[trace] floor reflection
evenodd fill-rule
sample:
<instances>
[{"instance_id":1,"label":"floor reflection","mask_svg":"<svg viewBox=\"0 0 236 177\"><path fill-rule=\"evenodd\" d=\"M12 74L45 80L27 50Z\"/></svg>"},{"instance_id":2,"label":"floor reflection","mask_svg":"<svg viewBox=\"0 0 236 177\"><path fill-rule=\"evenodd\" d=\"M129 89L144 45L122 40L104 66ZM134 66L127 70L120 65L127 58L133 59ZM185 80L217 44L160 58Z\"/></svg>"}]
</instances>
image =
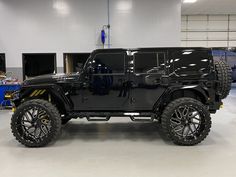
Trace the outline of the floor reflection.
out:
<instances>
[{"instance_id":1,"label":"floor reflection","mask_svg":"<svg viewBox=\"0 0 236 177\"><path fill-rule=\"evenodd\" d=\"M161 133L159 125L156 123L135 123L131 122L125 123L109 123L80 123L80 121L70 121L65 127L62 128L62 134L60 138L60 139L64 140L71 139L79 139L87 141L91 140L95 141L114 140L130 140L135 141L139 140L146 141L150 141L158 139L162 139L162 133Z\"/></svg>"}]
</instances>

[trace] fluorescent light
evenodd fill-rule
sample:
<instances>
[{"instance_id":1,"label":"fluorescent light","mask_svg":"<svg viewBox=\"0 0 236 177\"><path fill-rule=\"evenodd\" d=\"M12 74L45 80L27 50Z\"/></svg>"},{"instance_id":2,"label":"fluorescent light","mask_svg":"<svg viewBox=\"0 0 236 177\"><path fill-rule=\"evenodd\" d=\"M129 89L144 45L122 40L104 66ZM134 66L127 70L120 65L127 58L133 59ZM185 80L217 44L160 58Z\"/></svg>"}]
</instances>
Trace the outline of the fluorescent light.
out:
<instances>
[{"instance_id":1,"label":"fluorescent light","mask_svg":"<svg viewBox=\"0 0 236 177\"><path fill-rule=\"evenodd\" d=\"M68 15L70 12L70 8L66 1L62 0L56 0L55 2L54 0L53 7L59 14L64 15Z\"/></svg>"},{"instance_id":2,"label":"fluorescent light","mask_svg":"<svg viewBox=\"0 0 236 177\"><path fill-rule=\"evenodd\" d=\"M196 66L196 64L189 64L189 66Z\"/></svg>"},{"instance_id":3,"label":"fluorescent light","mask_svg":"<svg viewBox=\"0 0 236 177\"><path fill-rule=\"evenodd\" d=\"M177 59L173 60L176 62L180 60L178 57Z\"/></svg>"},{"instance_id":4,"label":"fluorescent light","mask_svg":"<svg viewBox=\"0 0 236 177\"><path fill-rule=\"evenodd\" d=\"M137 116L141 114L139 113L124 113L124 115L131 116Z\"/></svg>"},{"instance_id":5,"label":"fluorescent light","mask_svg":"<svg viewBox=\"0 0 236 177\"><path fill-rule=\"evenodd\" d=\"M208 59L203 59L200 61L204 62L208 62Z\"/></svg>"},{"instance_id":6,"label":"fluorescent light","mask_svg":"<svg viewBox=\"0 0 236 177\"><path fill-rule=\"evenodd\" d=\"M182 53L184 54L182 55L188 55L192 53L193 52L188 51L190 52L187 51Z\"/></svg>"},{"instance_id":7,"label":"fluorescent light","mask_svg":"<svg viewBox=\"0 0 236 177\"><path fill-rule=\"evenodd\" d=\"M120 11L125 11L126 12L131 10L133 5L132 2L132 0L121 0L123 1L118 1L117 5L117 9Z\"/></svg>"},{"instance_id":8,"label":"fluorescent light","mask_svg":"<svg viewBox=\"0 0 236 177\"><path fill-rule=\"evenodd\" d=\"M193 3L197 2L197 0L183 0L183 3Z\"/></svg>"}]
</instances>

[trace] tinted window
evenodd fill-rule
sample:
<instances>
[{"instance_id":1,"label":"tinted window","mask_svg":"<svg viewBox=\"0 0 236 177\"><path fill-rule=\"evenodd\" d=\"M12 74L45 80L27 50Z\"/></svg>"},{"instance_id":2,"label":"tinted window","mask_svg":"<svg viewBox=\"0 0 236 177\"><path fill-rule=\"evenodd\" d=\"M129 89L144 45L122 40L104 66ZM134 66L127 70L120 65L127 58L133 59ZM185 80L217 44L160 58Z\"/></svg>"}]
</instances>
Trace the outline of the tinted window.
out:
<instances>
[{"instance_id":1,"label":"tinted window","mask_svg":"<svg viewBox=\"0 0 236 177\"><path fill-rule=\"evenodd\" d=\"M180 51L174 53L173 58L170 59L170 71L175 74L182 77L189 77L191 76L195 78L199 78L199 77L203 78L207 76L208 76L209 70L209 63L210 61L208 55L208 51ZM173 72L172 70L173 68Z\"/></svg>"},{"instance_id":2,"label":"tinted window","mask_svg":"<svg viewBox=\"0 0 236 177\"><path fill-rule=\"evenodd\" d=\"M92 66L94 70L94 73L97 74L115 73L124 73L124 61L125 55L122 53L114 53L112 54L97 54L93 60L92 61Z\"/></svg>"},{"instance_id":3,"label":"tinted window","mask_svg":"<svg viewBox=\"0 0 236 177\"><path fill-rule=\"evenodd\" d=\"M134 55L135 63L135 73L156 73L161 70L164 70L164 66L165 54L163 53L137 53Z\"/></svg>"}]
</instances>

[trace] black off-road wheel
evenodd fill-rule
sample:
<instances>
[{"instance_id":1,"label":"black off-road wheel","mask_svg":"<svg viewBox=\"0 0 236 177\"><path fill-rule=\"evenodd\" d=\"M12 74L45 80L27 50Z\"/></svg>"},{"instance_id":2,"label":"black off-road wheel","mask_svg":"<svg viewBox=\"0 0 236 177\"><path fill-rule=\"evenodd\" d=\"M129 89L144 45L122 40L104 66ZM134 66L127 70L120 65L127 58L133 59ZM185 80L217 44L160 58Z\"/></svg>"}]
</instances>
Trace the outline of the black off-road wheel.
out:
<instances>
[{"instance_id":1,"label":"black off-road wheel","mask_svg":"<svg viewBox=\"0 0 236 177\"><path fill-rule=\"evenodd\" d=\"M219 83L217 88L217 92L220 94L222 99L226 98L228 96L231 89L232 77L232 71L228 65L223 61L216 61L215 63L215 67L217 75L217 78Z\"/></svg>"},{"instance_id":2,"label":"black off-road wheel","mask_svg":"<svg viewBox=\"0 0 236 177\"><path fill-rule=\"evenodd\" d=\"M35 99L35 100L26 101L18 107L12 117L11 122L11 126L12 132L16 139L22 144L28 147L41 147L45 146L51 142L56 139L60 132L61 126L61 118L59 113L56 107L49 102L44 100Z\"/></svg>"},{"instance_id":3,"label":"black off-road wheel","mask_svg":"<svg viewBox=\"0 0 236 177\"><path fill-rule=\"evenodd\" d=\"M162 129L167 138L171 140L178 145L184 145L188 146L195 145L201 142L206 138L210 131L211 125L211 120L210 113L202 103L197 100L190 98L180 98L173 101L167 105L163 112L161 119L161 123Z\"/></svg>"}]
</instances>

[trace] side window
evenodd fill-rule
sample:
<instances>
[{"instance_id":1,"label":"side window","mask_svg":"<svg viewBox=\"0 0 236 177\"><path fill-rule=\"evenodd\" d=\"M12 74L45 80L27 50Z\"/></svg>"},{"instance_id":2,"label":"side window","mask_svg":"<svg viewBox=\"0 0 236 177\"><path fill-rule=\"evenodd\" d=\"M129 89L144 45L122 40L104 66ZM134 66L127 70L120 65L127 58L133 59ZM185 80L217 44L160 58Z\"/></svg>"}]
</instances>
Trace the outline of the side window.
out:
<instances>
[{"instance_id":1,"label":"side window","mask_svg":"<svg viewBox=\"0 0 236 177\"><path fill-rule=\"evenodd\" d=\"M99 54L95 55L94 59L92 61L92 67L94 71L92 72L95 74L108 74L106 73L115 74L123 74L124 72L124 64L125 54L123 53L105 53L103 54Z\"/></svg>"},{"instance_id":2,"label":"side window","mask_svg":"<svg viewBox=\"0 0 236 177\"><path fill-rule=\"evenodd\" d=\"M152 53L147 52L145 53L137 53L134 55L135 73L144 74L150 74L154 73L154 74L164 70L165 62L165 53L159 52L161 53Z\"/></svg>"},{"instance_id":3,"label":"side window","mask_svg":"<svg viewBox=\"0 0 236 177\"><path fill-rule=\"evenodd\" d=\"M202 77L203 78L207 76L209 72L209 66L210 59L209 61L208 51L197 51L199 50L193 51L187 51L183 50L183 51L174 52L170 61L173 65L171 68L173 68L173 70L172 72L180 76L185 77L194 76L192 77L197 78Z\"/></svg>"}]
</instances>

